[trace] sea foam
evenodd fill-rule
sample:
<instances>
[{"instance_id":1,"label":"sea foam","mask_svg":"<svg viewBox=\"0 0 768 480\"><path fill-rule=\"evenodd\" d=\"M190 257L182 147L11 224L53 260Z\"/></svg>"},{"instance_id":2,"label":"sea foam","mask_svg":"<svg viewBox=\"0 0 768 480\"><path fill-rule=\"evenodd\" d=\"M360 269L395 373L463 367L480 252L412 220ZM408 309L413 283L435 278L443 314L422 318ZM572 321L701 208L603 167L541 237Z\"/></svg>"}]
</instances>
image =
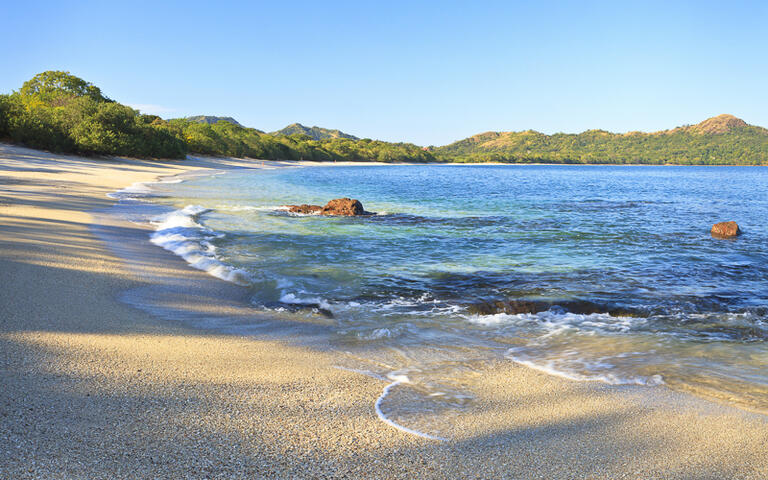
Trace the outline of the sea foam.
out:
<instances>
[{"instance_id":1,"label":"sea foam","mask_svg":"<svg viewBox=\"0 0 768 480\"><path fill-rule=\"evenodd\" d=\"M613 385L630 385L653 386L665 384L662 375L640 376L622 376L611 373L602 373L586 374L573 371L558 365L556 361L552 360L536 361L523 358L515 355L512 348L506 357L514 362L532 369L563 378L576 381L597 381ZM585 361L585 366L589 363Z\"/></svg>"},{"instance_id":2,"label":"sea foam","mask_svg":"<svg viewBox=\"0 0 768 480\"><path fill-rule=\"evenodd\" d=\"M616 372L613 362L627 355L626 352L600 356L595 353L584 352L580 353L574 347L563 351L561 343L566 342L570 345L574 335L587 337L629 334L645 326L648 318L638 317L612 316L606 313L579 314L554 310L536 313L477 315L463 316L470 323L495 330L507 326L524 329L537 332L536 336L530 337L528 346L507 349L506 357L518 364L552 375L576 381L597 381L614 385L638 385L651 386L665 384L662 375L623 375Z\"/></svg>"},{"instance_id":3,"label":"sea foam","mask_svg":"<svg viewBox=\"0 0 768 480\"><path fill-rule=\"evenodd\" d=\"M152 222L156 227L156 231L150 236L151 242L181 257L193 267L223 280L242 285L247 285L251 282L248 273L241 269L235 268L219 260L216 255L216 248L210 241L224 235L217 233L199 223L199 217L212 210L198 205L188 205L182 209L173 211L155 218Z\"/></svg>"},{"instance_id":4,"label":"sea foam","mask_svg":"<svg viewBox=\"0 0 768 480\"><path fill-rule=\"evenodd\" d=\"M374 404L375 411L379 419L383 422L399 430L409 434L433 440L444 441L449 440L446 438L437 436L414 430L399 424L388 418L383 412L380 405L389 394L391 390L397 386L410 383L409 379L406 375L398 374L390 374L386 376L393 382L385 386L381 394Z\"/></svg>"},{"instance_id":5,"label":"sea foam","mask_svg":"<svg viewBox=\"0 0 768 480\"><path fill-rule=\"evenodd\" d=\"M332 306L325 299L318 297L302 298L298 297L293 293L287 293L283 292L279 300L284 303L291 304L313 305L317 305L321 308L328 310L332 310Z\"/></svg>"},{"instance_id":6,"label":"sea foam","mask_svg":"<svg viewBox=\"0 0 768 480\"><path fill-rule=\"evenodd\" d=\"M178 178L170 178L149 182L136 182L127 187L126 187L115 192L107 193L106 196L113 199L119 200L139 198L150 196L153 192L151 185L183 183L184 179Z\"/></svg>"}]
</instances>

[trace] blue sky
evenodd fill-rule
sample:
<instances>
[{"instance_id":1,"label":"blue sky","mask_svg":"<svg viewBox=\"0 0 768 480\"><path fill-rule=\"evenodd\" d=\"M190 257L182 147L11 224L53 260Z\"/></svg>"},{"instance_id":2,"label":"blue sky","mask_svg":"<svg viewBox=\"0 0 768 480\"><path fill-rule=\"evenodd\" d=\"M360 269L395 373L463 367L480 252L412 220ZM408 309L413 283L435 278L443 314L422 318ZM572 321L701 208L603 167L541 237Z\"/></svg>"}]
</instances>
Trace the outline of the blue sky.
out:
<instances>
[{"instance_id":1,"label":"blue sky","mask_svg":"<svg viewBox=\"0 0 768 480\"><path fill-rule=\"evenodd\" d=\"M654 131L697 122L720 113L731 113L757 125L768 126L768 2L587 2L398 2L144 2L6 1L0 6L4 28L0 30L0 92L11 92L36 73L52 69L67 70L99 86L108 97L167 118L197 114L230 115L246 125L270 131L294 122L340 129L362 137L440 145L484 131L533 129L549 133L601 128L618 132L636 130Z\"/></svg>"}]
</instances>

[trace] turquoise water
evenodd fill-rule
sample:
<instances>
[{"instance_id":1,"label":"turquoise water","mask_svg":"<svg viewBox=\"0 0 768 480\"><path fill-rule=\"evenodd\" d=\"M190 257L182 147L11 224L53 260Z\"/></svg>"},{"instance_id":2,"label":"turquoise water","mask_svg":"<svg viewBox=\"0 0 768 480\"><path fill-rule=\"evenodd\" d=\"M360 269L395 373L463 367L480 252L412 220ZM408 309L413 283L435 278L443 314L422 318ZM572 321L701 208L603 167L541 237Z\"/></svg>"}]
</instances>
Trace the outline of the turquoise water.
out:
<instances>
[{"instance_id":1,"label":"turquoise water","mask_svg":"<svg viewBox=\"0 0 768 480\"><path fill-rule=\"evenodd\" d=\"M153 202L168 206L171 212L157 219L153 241L212 274L249 287L254 308L289 313L302 321L321 322L333 327L339 348L405 352L397 367L414 378L431 371L430 360L462 369L498 357L576 380L647 385L665 384L762 410L768 409L768 290L768 169L743 167L477 166L331 166L232 172L153 187ZM356 198L377 215L354 218L291 215L279 207L286 204L325 202L343 196ZM712 222L737 220L745 234L734 240L713 239L708 233ZM438 382L424 381L424 388L445 397L450 374L443 371ZM536 302L533 310L518 313L496 303L525 300ZM448 397L463 399L458 388Z\"/></svg>"}]
</instances>

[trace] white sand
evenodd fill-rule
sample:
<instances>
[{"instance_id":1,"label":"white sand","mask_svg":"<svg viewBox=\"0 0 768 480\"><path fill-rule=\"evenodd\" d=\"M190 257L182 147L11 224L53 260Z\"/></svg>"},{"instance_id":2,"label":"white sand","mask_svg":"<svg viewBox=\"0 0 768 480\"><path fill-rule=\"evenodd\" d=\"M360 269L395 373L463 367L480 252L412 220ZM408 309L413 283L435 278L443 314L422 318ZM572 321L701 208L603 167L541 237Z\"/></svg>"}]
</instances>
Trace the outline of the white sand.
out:
<instances>
[{"instance_id":1,"label":"white sand","mask_svg":"<svg viewBox=\"0 0 768 480\"><path fill-rule=\"evenodd\" d=\"M181 260L146 242L131 257L149 259L141 268L127 265L102 242L104 231L124 233L128 239L147 237L137 225L115 225L96 213L114 202L105 195L127 185L193 169L260 167L262 162L201 158L185 162L109 161L56 155L0 144L0 478L461 478L768 478L768 424L765 417L670 391L665 388L618 387L560 379L505 362L489 365L466 380L478 398L471 408L449 420L447 443L425 439L395 429L379 420L373 406L387 382L337 368L334 354L281 341L212 334L170 322L117 300L126 291L179 284L207 292L237 288L187 267ZM170 288L167 301L192 312L237 317L245 307L209 298L176 296ZM421 417L408 427L431 421ZM287 162L264 162L268 167Z\"/></svg>"}]
</instances>

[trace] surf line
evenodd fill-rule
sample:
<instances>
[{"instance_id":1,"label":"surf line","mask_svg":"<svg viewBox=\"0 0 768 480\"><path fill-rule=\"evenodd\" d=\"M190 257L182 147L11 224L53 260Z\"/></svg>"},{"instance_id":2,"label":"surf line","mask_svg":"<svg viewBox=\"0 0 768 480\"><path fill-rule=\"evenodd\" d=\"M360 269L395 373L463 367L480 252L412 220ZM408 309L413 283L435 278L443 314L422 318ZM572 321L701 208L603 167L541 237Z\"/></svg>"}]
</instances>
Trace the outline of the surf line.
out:
<instances>
[{"instance_id":1,"label":"surf line","mask_svg":"<svg viewBox=\"0 0 768 480\"><path fill-rule=\"evenodd\" d=\"M448 438L432 435L422 432L400 425L386 417L381 408L381 404L384 399L389 393L391 389L397 386L409 382L401 377L396 379L384 387L382 393L377 399L374 406L377 416L381 421L394 428L409 434L432 440L441 441L448 441ZM365 370L361 370L335 365L334 367L341 370L349 371L381 380L386 380L388 379L372 372Z\"/></svg>"},{"instance_id":2,"label":"surf line","mask_svg":"<svg viewBox=\"0 0 768 480\"><path fill-rule=\"evenodd\" d=\"M389 393L391 389L404 383L400 380L397 380L384 387L381 395L379 396L374 405L376 413L379 419L385 423L393 427L406 433L437 441L447 441L447 438L432 435L422 432L400 425L386 417L386 416L381 409L381 404L384 399Z\"/></svg>"}]
</instances>

